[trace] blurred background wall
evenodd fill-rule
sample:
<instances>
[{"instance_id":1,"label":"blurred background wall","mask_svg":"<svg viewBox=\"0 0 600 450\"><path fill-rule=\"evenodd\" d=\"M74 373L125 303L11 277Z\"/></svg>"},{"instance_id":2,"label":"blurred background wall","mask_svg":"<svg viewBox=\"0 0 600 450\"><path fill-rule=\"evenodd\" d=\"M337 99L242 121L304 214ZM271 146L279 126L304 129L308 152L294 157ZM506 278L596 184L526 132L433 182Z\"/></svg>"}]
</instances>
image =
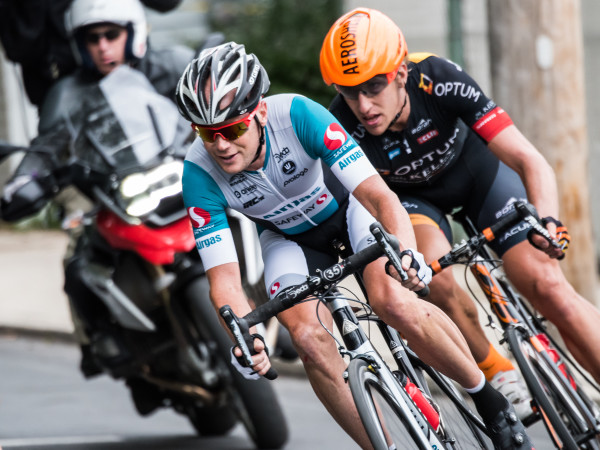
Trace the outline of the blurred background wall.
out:
<instances>
[{"instance_id":1,"label":"blurred background wall","mask_svg":"<svg viewBox=\"0 0 600 450\"><path fill-rule=\"evenodd\" d=\"M368 3L354 0L238 0L184 0L178 9L165 14L148 10L152 46L163 47L176 43L197 47L211 31L223 31L228 38L244 42L250 51L256 53L267 68L273 82L272 92L295 91L308 95L326 105L333 96L333 91L322 83L318 69L318 51L322 38L330 25L342 12ZM410 51L429 51L462 63L470 74L477 80L485 92L491 95L486 2L479 0L431 0L425 3L406 0L369 0L368 6L379 9L389 15L404 31ZM596 88L600 66L600 3L596 0L581 0L581 16L584 38L587 128L589 143L589 171L591 206L596 253L600 258L600 194L600 184L594 182L600 175L600 93ZM14 144L25 145L36 135L37 114L26 99L19 76L19 67L7 61L0 51L0 139ZM4 182L17 160L0 165L0 183ZM509 112L511 105L503 105Z\"/></svg>"}]
</instances>

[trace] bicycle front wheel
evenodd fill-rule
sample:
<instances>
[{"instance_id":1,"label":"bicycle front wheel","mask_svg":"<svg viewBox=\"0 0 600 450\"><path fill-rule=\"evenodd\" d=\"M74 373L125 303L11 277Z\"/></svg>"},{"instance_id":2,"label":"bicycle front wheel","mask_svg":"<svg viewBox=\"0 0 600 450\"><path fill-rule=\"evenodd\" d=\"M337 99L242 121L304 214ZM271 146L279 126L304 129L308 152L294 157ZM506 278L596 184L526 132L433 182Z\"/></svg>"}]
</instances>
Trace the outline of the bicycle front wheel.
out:
<instances>
[{"instance_id":1,"label":"bicycle front wheel","mask_svg":"<svg viewBox=\"0 0 600 450\"><path fill-rule=\"evenodd\" d=\"M564 389L561 380L542 355L535 348L528 337L523 331L510 326L506 331L506 337L512 352L535 402L538 410L551 438L558 448L562 448L575 450L579 448L574 436L578 436L585 428L585 424L568 391Z\"/></svg>"},{"instance_id":2,"label":"bicycle front wheel","mask_svg":"<svg viewBox=\"0 0 600 450\"><path fill-rule=\"evenodd\" d=\"M348 367L348 382L360 417L369 438L375 450L388 450L392 443L399 449L431 449L427 437L433 431L427 424L424 417L420 417L423 427L414 426L410 421L400 403L404 399L396 399L385 382L376 371L372 370L367 361L358 358L351 361ZM398 388L403 389L398 382Z\"/></svg>"},{"instance_id":3,"label":"bicycle front wheel","mask_svg":"<svg viewBox=\"0 0 600 450\"><path fill-rule=\"evenodd\" d=\"M481 420L472 410L465 398L451 380L430 367L424 369L430 377L421 381L426 389L440 415L441 425L437 435L443 435L444 441L451 442L450 447L457 450L478 449L488 449L494 447L481 428L485 427Z\"/></svg>"}]
</instances>

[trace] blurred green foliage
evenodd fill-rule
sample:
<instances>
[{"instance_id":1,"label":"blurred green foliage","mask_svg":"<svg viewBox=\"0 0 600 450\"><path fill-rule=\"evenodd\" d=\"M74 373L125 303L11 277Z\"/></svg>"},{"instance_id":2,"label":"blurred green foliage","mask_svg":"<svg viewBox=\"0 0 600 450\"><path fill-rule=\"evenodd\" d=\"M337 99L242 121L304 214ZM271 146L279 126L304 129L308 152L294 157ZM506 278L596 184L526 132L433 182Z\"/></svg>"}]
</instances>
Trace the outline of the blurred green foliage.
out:
<instances>
[{"instance_id":1,"label":"blurred green foliage","mask_svg":"<svg viewBox=\"0 0 600 450\"><path fill-rule=\"evenodd\" d=\"M278 93L289 92L302 94L328 107L335 94L333 87L326 86L321 77L319 66L319 55L322 42L331 25L343 13L341 0L226 0L213 3L210 9L209 19L212 30L223 32L227 39L245 45L247 52L256 54L267 71L271 82L270 95Z\"/></svg>"}]
</instances>

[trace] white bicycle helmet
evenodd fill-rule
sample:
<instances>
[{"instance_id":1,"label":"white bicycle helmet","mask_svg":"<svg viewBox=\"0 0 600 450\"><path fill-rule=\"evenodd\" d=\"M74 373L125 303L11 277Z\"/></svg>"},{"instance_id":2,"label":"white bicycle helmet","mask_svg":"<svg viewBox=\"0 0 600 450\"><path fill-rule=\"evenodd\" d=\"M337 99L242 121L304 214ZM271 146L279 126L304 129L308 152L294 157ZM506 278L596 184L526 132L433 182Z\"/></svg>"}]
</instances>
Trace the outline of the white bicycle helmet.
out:
<instances>
[{"instance_id":1,"label":"white bicycle helmet","mask_svg":"<svg viewBox=\"0 0 600 450\"><path fill-rule=\"evenodd\" d=\"M85 45L81 31L92 24L110 23L126 27L129 35L126 46L125 58L129 61L143 58L147 49L147 24L144 9L139 0L74 0L67 11L65 17L66 30L75 42L78 52L83 64L89 67L92 63Z\"/></svg>"},{"instance_id":2,"label":"white bicycle helmet","mask_svg":"<svg viewBox=\"0 0 600 450\"><path fill-rule=\"evenodd\" d=\"M189 121L198 125L213 125L252 111L256 108L262 96L269 90L270 82L267 74L255 54L247 54L244 46L233 42L229 42L221 45L203 50L198 57L189 63L178 83L176 94L176 101L181 115ZM221 109L221 100L232 91L236 91L233 101ZM206 93L204 86L210 77L212 88Z\"/></svg>"}]
</instances>

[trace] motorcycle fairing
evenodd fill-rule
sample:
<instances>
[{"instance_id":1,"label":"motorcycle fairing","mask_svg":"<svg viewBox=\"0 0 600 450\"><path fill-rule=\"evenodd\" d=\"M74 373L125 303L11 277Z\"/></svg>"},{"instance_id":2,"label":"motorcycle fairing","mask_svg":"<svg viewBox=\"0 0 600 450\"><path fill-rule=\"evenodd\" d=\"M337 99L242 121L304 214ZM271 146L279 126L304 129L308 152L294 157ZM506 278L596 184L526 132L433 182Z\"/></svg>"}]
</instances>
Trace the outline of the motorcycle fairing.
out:
<instances>
[{"instance_id":1,"label":"motorcycle fairing","mask_svg":"<svg viewBox=\"0 0 600 450\"><path fill-rule=\"evenodd\" d=\"M143 224L131 225L124 222L113 213L104 209L97 215L97 225L99 233L106 239L111 246L118 249L134 251L150 263L159 265L170 264L174 262L174 257L176 253L191 251L196 246L190 222L187 216L182 218L170 225L154 229Z\"/></svg>"}]
</instances>

